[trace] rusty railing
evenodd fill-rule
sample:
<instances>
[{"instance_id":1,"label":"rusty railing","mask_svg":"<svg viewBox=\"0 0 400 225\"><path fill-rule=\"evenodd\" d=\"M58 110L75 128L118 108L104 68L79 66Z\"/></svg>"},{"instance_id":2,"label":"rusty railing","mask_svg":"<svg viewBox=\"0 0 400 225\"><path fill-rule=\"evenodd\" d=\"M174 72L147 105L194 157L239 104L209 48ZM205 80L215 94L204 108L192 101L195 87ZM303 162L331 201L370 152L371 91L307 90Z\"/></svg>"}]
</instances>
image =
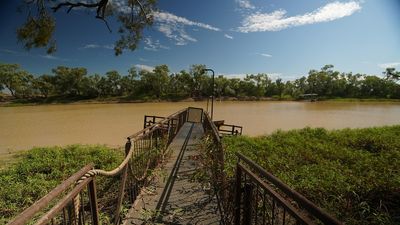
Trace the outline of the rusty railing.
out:
<instances>
[{"instance_id":1,"label":"rusty railing","mask_svg":"<svg viewBox=\"0 0 400 225\"><path fill-rule=\"evenodd\" d=\"M235 204L234 225L247 224L321 224L330 224L337 225L342 223L324 211L317 206L302 195L285 184L276 177L240 153L237 153L238 161L236 166L235 187Z\"/></svg>"},{"instance_id":2,"label":"rusty railing","mask_svg":"<svg viewBox=\"0 0 400 225\"><path fill-rule=\"evenodd\" d=\"M212 170L211 178L217 198L221 217L222 224L248 225L255 224L320 224L341 224L341 222L328 214L297 192L292 189L270 173L240 153L237 153L238 160L237 162L235 176L230 178L224 173L224 151L221 142L221 135L217 127L211 120L207 113L204 113L204 118L203 125L207 139L210 143L208 146L212 163L211 172Z\"/></svg>"},{"instance_id":3,"label":"rusty railing","mask_svg":"<svg viewBox=\"0 0 400 225\"><path fill-rule=\"evenodd\" d=\"M145 115L144 118L144 124L143 129L147 127L151 126L165 119L166 117L157 116L153 116Z\"/></svg>"},{"instance_id":4,"label":"rusty railing","mask_svg":"<svg viewBox=\"0 0 400 225\"><path fill-rule=\"evenodd\" d=\"M182 126L187 120L188 109L184 109L180 111L160 120L138 132L128 137L125 146L125 152L126 156L123 162L112 171L108 171L93 169L93 164L87 165L59 185L45 196L26 209L9 223L10 225L31 224L91 224L95 225L102 224L120 224L123 212L130 207L136 199L142 187L148 183L151 172L163 159L168 152L166 151L167 147Z\"/></svg>"},{"instance_id":5,"label":"rusty railing","mask_svg":"<svg viewBox=\"0 0 400 225\"><path fill-rule=\"evenodd\" d=\"M224 136L225 135L242 135L242 133L243 127L241 126L227 124L223 124L219 126L218 125L218 130L220 135Z\"/></svg>"}]
</instances>

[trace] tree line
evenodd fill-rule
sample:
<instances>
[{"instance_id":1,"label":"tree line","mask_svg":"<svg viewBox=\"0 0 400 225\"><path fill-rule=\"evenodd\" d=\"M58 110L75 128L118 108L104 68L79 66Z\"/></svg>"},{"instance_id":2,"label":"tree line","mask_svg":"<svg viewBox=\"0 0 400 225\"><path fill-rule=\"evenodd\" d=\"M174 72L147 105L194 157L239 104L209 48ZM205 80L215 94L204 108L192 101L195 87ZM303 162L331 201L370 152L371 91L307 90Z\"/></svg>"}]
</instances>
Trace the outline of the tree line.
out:
<instances>
[{"instance_id":1,"label":"tree line","mask_svg":"<svg viewBox=\"0 0 400 225\"><path fill-rule=\"evenodd\" d=\"M171 73L167 65L156 66L152 71L138 69L133 67L128 70L127 74L123 75L114 70L107 72L103 75L97 74L89 75L86 68L79 67L75 68L60 66L52 69L52 74L45 74L38 76L34 76L16 64L0 64L0 90L7 90L16 99L46 100L51 99L88 99L114 97L122 97L134 100L178 100L188 98L201 99L212 95L212 81L211 76L204 73L205 65L192 65L188 71L183 70L177 73ZM295 99L304 94L316 94L321 98L377 98L400 99L400 86L398 82L400 78L400 73L393 68L387 68L383 73L383 77L372 75L337 72L332 65L327 65L319 70L310 70L308 74L292 81L284 81L280 78L273 79L267 74L262 73L256 74L249 74L242 78L231 78L221 75L215 76L215 97L258 98L272 97L278 99Z\"/></svg>"}]
</instances>

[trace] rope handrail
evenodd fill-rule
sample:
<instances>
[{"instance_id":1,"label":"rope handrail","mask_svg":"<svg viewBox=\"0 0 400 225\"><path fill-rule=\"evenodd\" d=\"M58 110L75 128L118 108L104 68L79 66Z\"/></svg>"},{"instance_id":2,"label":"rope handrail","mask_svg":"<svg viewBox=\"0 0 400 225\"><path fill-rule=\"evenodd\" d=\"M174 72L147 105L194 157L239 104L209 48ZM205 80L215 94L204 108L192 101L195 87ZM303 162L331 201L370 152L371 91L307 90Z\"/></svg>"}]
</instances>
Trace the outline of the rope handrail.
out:
<instances>
[{"instance_id":1,"label":"rope handrail","mask_svg":"<svg viewBox=\"0 0 400 225\"><path fill-rule=\"evenodd\" d=\"M83 176L80 180L83 180L95 175L109 176L113 176L117 175L122 172L123 168L127 165L133 153L133 149L131 148L130 147L129 151L124 160L121 164L114 169L110 171L103 170L99 169L95 169L91 170ZM183 109L179 111L154 124L148 127L147 127L140 131L132 135L127 137L129 143L132 139L137 140L141 138L146 131L150 131L164 124L168 121L172 119L181 113L187 110L188 109Z\"/></svg>"},{"instance_id":2,"label":"rope handrail","mask_svg":"<svg viewBox=\"0 0 400 225\"><path fill-rule=\"evenodd\" d=\"M164 149L163 141L167 141L167 146L172 139L177 133L186 120L189 108L185 108L149 126L134 134L127 137L127 141L125 145L125 157L119 165L111 170L95 169L93 163L83 168L47 194L45 197L36 202L22 213L12 220L9 224L22 224L32 219L34 215L40 211L63 192L68 190L74 186L73 196L69 190L67 195L56 203L57 207L50 209L47 214L39 219L39 222L43 222L53 221L55 215L69 205L73 210L69 211L69 209L60 214L65 219L65 212L73 220L79 221L86 219L81 215L82 211L86 211L82 207L83 196L80 192L87 188L89 196L85 196L89 199L91 206L91 215L93 225L97 225L99 219L98 215L95 179L97 175L111 177L116 176L122 173L120 188L118 198L117 208L114 219L115 224L119 224L119 218L120 208L123 200L125 186L127 185L126 178L131 160L133 159L138 151L143 151L147 148L154 148L153 145L157 147L159 142ZM144 175L137 177L137 174L132 174L136 182L142 182L152 164L154 157L148 159L143 166L145 170ZM129 188L136 188L143 184L139 183Z\"/></svg>"}]
</instances>

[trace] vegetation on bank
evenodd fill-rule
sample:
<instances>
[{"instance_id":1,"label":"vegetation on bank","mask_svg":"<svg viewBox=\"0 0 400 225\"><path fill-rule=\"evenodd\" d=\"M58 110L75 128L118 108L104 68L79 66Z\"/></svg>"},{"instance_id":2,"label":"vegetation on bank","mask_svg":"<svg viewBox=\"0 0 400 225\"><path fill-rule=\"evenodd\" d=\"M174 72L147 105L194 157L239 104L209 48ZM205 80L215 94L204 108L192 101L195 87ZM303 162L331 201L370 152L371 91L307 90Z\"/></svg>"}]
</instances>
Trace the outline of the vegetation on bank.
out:
<instances>
[{"instance_id":1,"label":"vegetation on bank","mask_svg":"<svg viewBox=\"0 0 400 225\"><path fill-rule=\"evenodd\" d=\"M227 137L223 139L226 153L226 170L232 176L236 159L234 152L238 151L249 157L293 188L347 224L400 224L400 218L400 125L376 128L356 129L349 129L330 131L320 128L307 128L299 130L285 131L277 131L271 135L252 138L248 137Z\"/></svg>"},{"instance_id":2,"label":"vegetation on bank","mask_svg":"<svg viewBox=\"0 0 400 225\"><path fill-rule=\"evenodd\" d=\"M34 203L67 178L92 161L97 168L109 170L115 168L123 159L124 155L122 151L119 151L102 146L71 145L63 148L57 147L35 148L25 152L18 156L16 162L6 168L0 169L0 224L6 224L12 218ZM112 182L97 182L97 189L101 198L101 193L111 188L119 188L114 186Z\"/></svg>"},{"instance_id":3,"label":"vegetation on bank","mask_svg":"<svg viewBox=\"0 0 400 225\"><path fill-rule=\"evenodd\" d=\"M51 75L45 74L38 76L34 76L15 64L0 64L0 90L6 90L12 97L0 95L0 101L13 101L20 104L33 103L65 103L88 100L116 99L121 102L148 101L176 101L189 98L198 99L204 99L212 94L212 81L211 76L204 73L205 65L192 65L189 71L183 70L177 73L171 73L166 65L156 66L152 71L138 70L134 67L128 70L127 74L123 75L116 71L110 71L103 75L99 74L89 75L85 68L73 68L62 66L53 69ZM320 99L341 98L386 99L400 99L400 73L393 68L388 68L383 72L384 78L373 75L346 73L335 71L332 65L327 65L319 70L310 70L307 76L304 76L292 81L284 81L279 78L274 80L267 74L249 74L242 78L229 78L229 76L215 75L215 97L253 100L265 98L283 100L289 100L298 99L303 94L316 93Z\"/></svg>"}]
</instances>

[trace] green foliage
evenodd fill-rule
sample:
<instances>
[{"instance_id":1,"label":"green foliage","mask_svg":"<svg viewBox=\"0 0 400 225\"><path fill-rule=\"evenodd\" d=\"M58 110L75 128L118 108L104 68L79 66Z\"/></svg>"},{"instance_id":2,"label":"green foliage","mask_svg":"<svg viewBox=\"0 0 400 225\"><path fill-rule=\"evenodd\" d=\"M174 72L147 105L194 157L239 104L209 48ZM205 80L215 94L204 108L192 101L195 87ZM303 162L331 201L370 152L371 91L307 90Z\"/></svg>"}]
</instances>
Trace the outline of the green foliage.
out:
<instances>
[{"instance_id":1,"label":"green foliage","mask_svg":"<svg viewBox=\"0 0 400 225\"><path fill-rule=\"evenodd\" d=\"M42 197L68 177L92 161L98 168L109 170L115 168L123 159L123 153L104 146L92 146L72 145L64 148L58 147L36 148L30 150L20 155L16 163L0 171L0 224L7 222L13 217ZM106 187L99 182L98 187L98 192L102 192Z\"/></svg>"},{"instance_id":2,"label":"green foliage","mask_svg":"<svg viewBox=\"0 0 400 225\"><path fill-rule=\"evenodd\" d=\"M32 92L31 85L32 87L33 76L31 75L27 72L23 70L21 70L20 66L16 64L4 64L0 63L0 87L3 87L7 88L11 95L15 97L23 97L27 98L27 97L31 96Z\"/></svg>"},{"instance_id":3,"label":"green foliage","mask_svg":"<svg viewBox=\"0 0 400 225\"><path fill-rule=\"evenodd\" d=\"M32 48L38 48L47 47L47 54L53 53L56 49L55 42L52 38L55 30L55 22L54 18L44 11L40 11L40 12L36 18L31 16L29 16L25 23L17 30L17 39L24 43L24 47L29 50Z\"/></svg>"},{"instance_id":4,"label":"green foliage","mask_svg":"<svg viewBox=\"0 0 400 225\"><path fill-rule=\"evenodd\" d=\"M17 29L17 37L18 41L23 43L26 49L37 48L47 48L47 53L50 54L56 51L56 41L54 37L56 26L56 21L53 14L65 7L67 14L76 7L79 8L96 9L90 12L96 12L95 18L100 22L105 24L105 28L112 32L111 28L106 19L111 18L119 24L118 34L121 36L115 43L114 51L116 55L121 55L125 49L135 50L142 35L142 31L147 27L151 26L153 22L153 16L152 12L155 10L156 0L144 0L138 1L126 0L124 4L130 9L129 13L120 9L122 3L114 3L113 1L105 0L89 2L84 1L60 2L56 2L48 0L37 0L33 1L26 1L20 6L20 11L27 11L28 16L24 24Z\"/></svg>"},{"instance_id":5,"label":"green foliage","mask_svg":"<svg viewBox=\"0 0 400 225\"><path fill-rule=\"evenodd\" d=\"M144 101L153 100L179 100L187 98L202 99L209 97L213 93L211 76L204 73L205 65L192 65L188 71L183 70L178 73L170 73L167 65L156 66L152 71L144 70L139 71L134 67L129 69L127 75L121 75L118 71L112 70L107 72L103 75L96 74L88 76L86 68L73 68L62 66L52 69L53 75L43 75L35 78L15 64L0 64L0 88L7 88L14 97L35 102L49 102L56 101L60 102L99 98L113 98L123 100L140 100ZM292 81L284 81L280 78L273 80L266 74L248 74L242 79L216 75L214 81L214 95L221 98L227 97L248 100L254 100L266 98L280 100L289 100L298 99L300 95L314 93L321 99L352 98L375 99L400 99L400 86L397 82L396 76L399 72L389 68L384 72L386 79L375 76L347 73L342 73L333 70L333 65L326 65L320 71L311 70L308 75Z\"/></svg>"},{"instance_id":6,"label":"green foliage","mask_svg":"<svg viewBox=\"0 0 400 225\"><path fill-rule=\"evenodd\" d=\"M87 73L87 70L84 68L70 68L63 66L58 66L57 68L53 69L53 73L55 74L54 79L54 83L55 89L59 95L73 96L80 95L81 92L80 85L83 78Z\"/></svg>"},{"instance_id":7,"label":"green foliage","mask_svg":"<svg viewBox=\"0 0 400 225\"><path fill-rule=\"evenodd\" d=\"M223 139L226 153L226 170L232 177L236 158L234 153L238 151L249 157L293 188L303 194L309 199L335 215L347 224L394 224L399 223L400 207L400 173L399 169L400 161L400 126L390 126L386 127L361 129L349 129L330 131L320 128L308 128L284 132L279 130L271 135L253 138L247 137L228 137Z\"/></svg>"}]
</instances>

